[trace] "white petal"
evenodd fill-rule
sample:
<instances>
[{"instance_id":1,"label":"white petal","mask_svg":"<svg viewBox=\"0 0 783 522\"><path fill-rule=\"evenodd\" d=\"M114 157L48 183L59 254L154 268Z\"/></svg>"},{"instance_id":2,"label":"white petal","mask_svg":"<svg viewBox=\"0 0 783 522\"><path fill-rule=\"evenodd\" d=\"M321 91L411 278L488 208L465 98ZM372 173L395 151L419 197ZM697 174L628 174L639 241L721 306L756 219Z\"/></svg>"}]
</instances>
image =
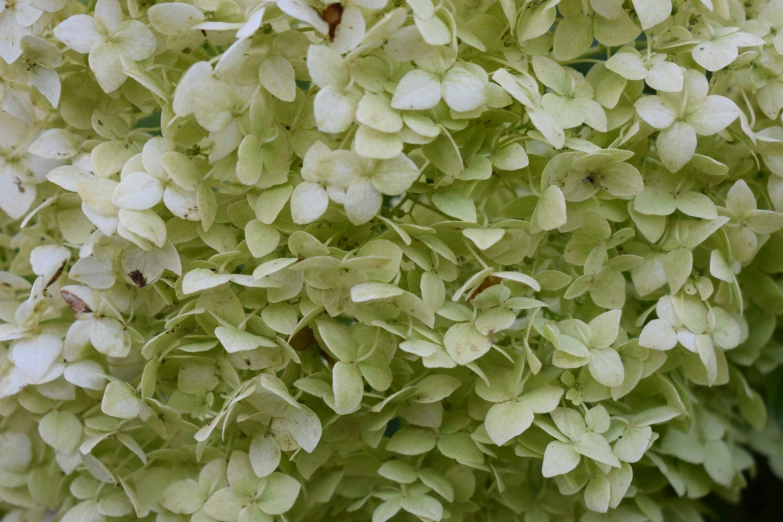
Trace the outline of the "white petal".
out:
<instances>
[{"instance_id":1,"label":"white petal","mask_svg":"<svg viewBox=\"0 0 783 522\"><path fill-rule=\"evenodd\" d=\"M174 95L174 99L172 103L172 107L175 113L180 116L185 116L191 113L193 109L190 97L191 89L197 86L203 80L207 79L212 73L212 66L207 62L198 62L187 70L178 83Z\"/></svg>"},{"instance_id":2,"label":"white petal","mask_svg":"<svg viewBox=\"0 0 783 522\"><path fill-rule=\"evenodd\" d=\"M165 189L163 197L165 206L176 216L182 219L190 221L200 221L201 217L198 207L196 191L187 191L175 186L170 186Z\"/></svg>"},{"instance_id":3,"label":"white petal","mask_svg":"<svg viewBox=\"0 0 783 522\"><path fill-rule=\"evenodd\" d=\"M660 97L656 96L645 96L636 101L635 106L637 112L643 120L656 129L664 129L669 127L674 123L677 116L676 112L662 101Z\"/></svg>"},{"instance_id":4,"label":"white petal","mask_svg":"<svg viewBox=\"0 0 783 522\"><path fill-rule=\"evenodd\" d=\"M17 23L24 27L30 27L42 16L42 12L34 7L28 2L16 2L13 9Z\"/></svg>"},{"instance_id":5,"label":"white petal","mask_svg":"<svg viewBox=\"0 0 783 522\"><path fill-rule=\"evenodd\" d=\"M364 17L360 10L352 6L344 9L342 13L340 24L337 26L331 46L334 50L341 54L347 53L352 50L361 42L365 35L366 27Z\"/></svg>"},{"instance_id":6,"label":"white petal","mask_svg":"<svg viewBox=\"0 0 783 522\"><path fill-rule=\"evenodd\" d=\"M467 70L457 67L452 67L445 75L442 86L442 91L443 99L450 108L458 112L465 112L473 110L483 105L486 99L485 88L481 80Z\"/></svg>"},{"instance_id":7,"label":"white petal","mask_svg":"<svg viewBox=\"0 0 783 522\"><path fill-rule=\"evenodd\" d=\"M293 222L297 224L307 224L318 220L327 209L329 201L326 191L323 186L316 183L304 182L297 186L292 193L290 203Z\"/></svg>"},{"instance_id":8,"label":"white petal","mask_svg":"<svg viewBox=\"0 0 783 522\"><path fill-rule=\"evenodd\" d=\"M106 373L98 362L87 360L83 360L69 364L64 371L64 378L69 382L80 387L95 390L102 390L106 379L101 375Z\"/></svg>"},{"instance_id":9,"label":"white petal","mask_svg":"<svg viewBox=\"0 0 783 522\"><path fill-rule=\"evenodd\" d=\"M710 136L724 129L739 117L740 111L734 102L724 96L714 95L709 95L700 108L686 117L686 121L695 130L697 134L704 136Z\"/></svg>"},{"instance_id":10,"label":"white petal","mask_svg":"<svg viewBox=\"0 0 783 522\"><path fill-rule=\"evenodd\" d=\"M56 108L59 102L61 91L61 83L58 75L54 70L43 67L36 67L31 73L32 83L45 98L49 101L52 106Z\"/></svg>"},{"instance_id":11,"label":"white petal","mask_svg":"<svg viewBox=\"0 0 783 522\"><path fill-rule=\"evenodd\" d=\"M110 318L105 317L93 319L92 327L90 335L91 344L102 354L112 357L126 357L130 351L131 343L130 335L126 328L118 321Z\"/></svg>"},{"instance_id":12,"label":"white petal","mask_svg":"<svg viewBox=\"0 0 783 522\"><path fill-rule=\"evenodd\" d=\"M21 45L21 41L24 36L32 34L30 28L21 26L15 18L13 9L7 9L0 13L0 56L5 62L10 64L17 60L22 53Z\"/></svg>"},{"instance_id":13,"label":"white petal","mask_svg":"<svg viewBox=\"0 0 783 522\"><path fill-rule=\"evenodd\" d=\"M631 52L618 52L611 57L606 63L606 67L610 70L627 79L632 80L644 80L648 75L648 71L642 59L637 53Z\"/></svg>"},{"instance_id":14,"label":"white petal","mask_svg":"<svg viewBox=\"0 0 783 522\"><path fill-rule=\"evenodd\" d=\"M363 166L362 162L354 153L344 150L336 150L325 154L316 161L316 167L322 179L328 183L342 187L346 187L359 182L363 171Z\"/></svg>"},{"instance_id":15,"label":"white petal","mask_svg":"<svg viewBox=\"0 0 783 522\"><path fill-rule=\"evenodd\" d=\"M439 79L433 74L423 70L413 70L405 75L397 86L392 101L392 107L401 110L425 110L435 107L441 98L441 87Z\"/></svg>"},{"instance_id":16,"label":"white petal","mask_svg":"<svg viewBox=\"0 0 783 522\"><path fill-rule=\"evenodd\" d=\"M671 0L632 0L633 5L641 23L643 29L646 30L651 28L667 19L671 15L672 9L672 4Z\"/></svg>"},{"instance_id":17,"label":"white petal","mask_svg":"<svg viewBox=\"0 0 783 522\"><path fill-rule=\"evenodd\" d=\"M296 95L295 73L292 64L286 59L279 56L273 56L262 62L259 71L259 76L262 86L274 96L285 102L291 102L295 99Z\"/></svg>"},{"instance_id":18,"label":"white petal","mask_svg":"<svg viewBox=\"0 0 783 522\"><path fill-rule=\"evenodd\" d=\"M670 323L662 319L656 319L646 324L639 337L639 343L642 347L658 350L671 350L677 343L677 336Z\"/></svg>"},{"instance_id":19,"label":"white petal","mask_svg":"<svg viewBox=\"0 0 783 522\"><path fill-rule=\"evenodd\" d=\"M90 51L89 58L89 65L104 92L109 93L117 90L127 79L121 59L121 51L120 47L114 44L109 43L97 45Z\"/></svg>"},{"instance_id":20,"label":"white petal","mask_svg":"<svg viewBox=\"0 0 783 522\"><path fill-rule=\"evenodd\" d=\"M158 214L151 210L145 210L139 211L121 209L119 213L120 222L131 232L147 240L161 248L165 245L166 239L166 228L165 224Z\"/></svg>"},{"instance_id":21,"label":"white petal","mask_svg":"<svg viewBox=\"0 0 783 522\"><path fill-rule=\"evenodd\" d=\"M136 20L131 20L121 23L117 32L113 35L113 39L126 55L135 61L146 59L153 54L157 44L154 34L142 23Z\"/></svg>"},{"instance_id":22,"label":"white petal","mask_svg":"<svg viewBox=\"0 0 783 522\"><path fill-rule=\"evenodd\" d=\"M682 70L678 65L672 62L665 61L656 64L650 69L646 81L649 86L659 91L668 92L679 92L682 90L684 81Z\"/></svg>"},{"instance_id":23,"label":"white petal","mask_svg":"<svg viewBox=\"0 0 783 522\"><path fill-rule=\"evenodd\" d=\"M356 119L361 123L381 132L390 133L394 133L400 131L403 126L403 121L401 115L396 111L392 109L388 100L378 95L371 93L366 93L359 102L356 112Z\"/></svg>"},{"instance_id":24,"label":"white petal","mask_svg":"<svg viewBox=\"0 0 783 522\"><path fill-rule=\"evenodd\" d=\"M311 45L308 50L307 59L307 63L308 71L313 82L319 87L325 87L329 85L339 88L344 87L349 78L348 69L339 53L333 49L322 45Z\"/></svg>"},{"instance_id":25,"label":"white petal","mask_svg":"<svg viewBox=\"0 0 783 522\"><path fill-rule=\"evenodd\" d=\"M147 12L151 25L160 33L166 35L173 35L187 31L191 26L203 21L205 17L201 11L194 6L185 3L175 2L173 3L158 4L151 7Z\"/></svg>"},{"instance_id":26,"label":"white petal","mask_svg":"<svg viewBox=\"0 0 783 522\"><path fill-rule=\"evenodd\" d=\"M14 346L11 355L11 359L18 368L29 378L34 381L40 380L47 372L53 363L59 356L62 351L63 345L63 341L58 337L46 334L30 338L20 340Z\"/></svg>"},{"instance_id":27,"label":"white petal","mask_svg":"<svg viewBox=\"0 0 783 522\"><path fill-rule=\"evenodd\" d=\"M13 219L17 219L23 216L29 209L36 197L36 189L34 185L23 184L19 178L8 173L0 173L0 208Z\"/></svg>"},{"instance_id":28,"label":"white petal","mask_svg":"<svg viewBox=\"0 0 783 522\"><path fill-rule=\"evenodd\" d=\"M409 158L405 154L400 154L390 159L376 162L371 176L373 184L377 190L383 194L394 196L402 193L408 189L419 176L420 172L418 166Z\"/></svg>"},{"instance_id":29,"label":"white petal","mask_svg":"<svg viewBox=\"0 0 783 522\"><path fill-rule=\"evenodd\" d=\"M323 34L329 33L329 26L322 18L318 12L301 0L281 0L276 4L283 12L296 19L311 25L318 31Z\"/></svg>"},{"instance_id":30,"label":"white petal","mask_svg":"<svg viewBox=\"0 0 783 522\"><path fill-rule=\"evenodd\" d=\"M451 40L451 32L446 24L437 16L433 16L427 19L414 16L414 21L416 26L423 38L429 45L434 46L447 45Z\"/></svg>"},{"instance_id":31,"label":"white petal","mask_svg":"<svg viewBox=\"0 0 783 522\"><path fill-rule=\"evenodd\" d=\"M730 41L724 38L702 42L696 45L692 52L694 61L709 71L717 71L729 65L737 58L738 54L737 46Z\"/></svg>"},{"instance_id":32,"label":"white petal","mask_svg":"<svg viewBox=\"0 0 783 522\"><path fill-rule=\"evenodd\" d=\"M193 71L196 77L183 102L183 106L189 101L190 108L194 113L198 123L208 131L215 132L223 130L233 120L234 102L234 91L229 85L211 78L204 78L206 70L200 70Z\"/></svg>"},{"instance_id":33,"label":"white petal","mask_svg":"<svg viewBox=\"0 0 783 522\"><path fill-rule=\"evenodd\" d=\"M86 15L75 15L67 19L55 27L53 32L56 38L77 52L82 54L89 53L94 47L103 42L103 38L98 32L93 18Z\"/></svg>"},{"instance_id":34,"label":"white petal","mask_svg":"<svg viewBox=\"0 0 783 522\"><path fill-rule=\"evenodd\" d=\"M145 171L149 174L161 180L167 180L167 176L161 160L163 154L167 152L167 148L166 141L161 137L155 137L145 143L142 150L141 160Z\"/></svg>"},{"instance_id":35,"label":"white petal","mask_svg":"<svg viewBox=\"0 0 783 522\"><path fill-rule=\"evenodd\" d=\"M238 38L246 38L252 36L257 30L261 28L265 11L265 7L261 7L249 15L245 24L237 31L236 36Z\"/></svg>"},{"instance_id":36,"label":"white petal","mask_svg":"<svg viewBox=\"0 0 783 522\"><path fill-rule=\"evenodd\" d=\"M118 0L97 0L95 7L95 18L104 24L107 29L111 32L115 31L122 21L123 17L122 9Z\"/></svg>"},{"instance_id":37,"label":"white petal","mask_svg":"<svg viewBox=\"0 0 783 522\"><path fill-rule=\"evenodd\" d=\"M112 197L112 202L119 208L130 210L143 210L151 208L161 201L164 190L160 180L143 172L136 172L125 177L116 188Z\"/></svg>"},{"instance_id":38,"label":"white petal","mask_svg":"<svg viewBox=\"0 0 783 522\"><path fill-rule=\"evenodd\" d=\"M755 35L746 32L738 31L723 37L725 39L729 41L737 47L752 47L765 45L765 41L761 38Z\"/></svg>"},{"instance_id":39,"label":"white petal","mask_svg":"<svg viewBox=\"0 0 783 522\"><path fill-rule=\"evenodd\" d=\"M402 140L395 134L383 133L365 125L360 125L356 133L354 140L354 148L356 153L365 158L382 159L389 159L393 158L402 152L403 146Z\"/></svg>"},{"instance_id":40,"label":"white petal","mask_svg":"<svg viewBox=\"0 0 783 522\"><path fill-rule=\"evenodd\" d=\"M341 133L348 129L353 122L356 108L356 100L352 97L344 94L338 89L330 85L322 89L316 94L313 108L318 129L322 132L331 133Z\"/></svg>"},{"instance_id":41,"label":"white petal","mask_svg":"<svg viewBox=\"0 0 783 522\"><path fill-rule=\"evenodd\" d=\"M692 157L696 149L697 141L696 133L690 125L684 122L680 121L675 123L670 127L660 132L657 141L657 145L658 153L665 167L671 172L676 172L682 168Z\"/></svg>"},{"instance_id":42,"label":"white petal","mask_svg":"<svg viewBox=\"0 0 783 522\"><path fill-rule=\"evenodd\" d=\"M66 261L70 259L71 253L69 249L65 247L56 245L42 245L33 249L30 254L30 264L33 271L36 275L45 276L46 279L50 279L58 271L63 267Z\"/></svg>"},{"instance_id":43,"label":"white petal","mask_svg":"<svg viewBox=\"0 0 783 522\"><path fill-rule=\"evenodd\" d=\"M367 222L375 216L380 209L382 203L382 199L380 194L367 179L350 186L347 192L344 207L350 221L355 225L359 225Z\"/></svg>"}]
</instances>

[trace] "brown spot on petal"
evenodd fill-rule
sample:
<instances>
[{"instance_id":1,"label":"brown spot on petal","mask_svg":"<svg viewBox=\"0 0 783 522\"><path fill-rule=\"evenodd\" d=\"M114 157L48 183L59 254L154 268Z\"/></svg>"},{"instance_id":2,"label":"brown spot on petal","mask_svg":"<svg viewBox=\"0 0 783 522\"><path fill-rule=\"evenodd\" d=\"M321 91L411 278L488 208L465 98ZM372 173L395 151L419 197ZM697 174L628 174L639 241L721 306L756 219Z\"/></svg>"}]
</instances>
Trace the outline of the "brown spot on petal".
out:
<instances>
[{"instance_id":1,"label":"brown spot on petal","mask_svg":"<svg viewBox=\"0 0 783 522\"><path fill-rule=\"evenodd\" d=\"M44 289L47 289L59 279L63 272L67 263L67 260L63 262L63 263L57 271L52 277L46 285Z\"/></svg>"},{"instance_id":2,"label":"brown spot on petal","mask_svg":"<svg viewBox=\"0 0 783 522\"><path fill-rule=\"evenodd\" d=\"M329 25L329 31L330 41L334 41L335 32L341 21L343 10L343 6L339 3L333 3L326 6L321 14L322 19Z\"/></svg>"},{"instance_id":3,"label":"brown spot on petal","mask_svg":"<svg viewBox=\"0 0 783 522\"><path fill-rule=\"evenodd\" d=\"M148 284L143 274L138 270L134 270L128 274L131 279L139 288L143 288Z\"/></svg>"},{"instance_id":4,"label":"brown spot on petal","mask_svg":"<svg viewBox=\"0 0 783 522\"><path fill-rule=\"evenodd\" d=\"M66 290L61 290L61 295L68 305L74 314L75 317L78 318L83 314L93 312L86 303L74 294Z\"/></svg>"},{"instance_id":5,"label":"brown spot on petal","mask_svg":"<svg viewBox=\"0 0 783 522\"><path fill-rule=\"evenodd\" d=\"M470 301L482 292L488 288L496 285L501 282L501 278L494 276L490 276L485 278L483 282L474 290L466 300L466 301Z\"/></svg>"}]
</instances>

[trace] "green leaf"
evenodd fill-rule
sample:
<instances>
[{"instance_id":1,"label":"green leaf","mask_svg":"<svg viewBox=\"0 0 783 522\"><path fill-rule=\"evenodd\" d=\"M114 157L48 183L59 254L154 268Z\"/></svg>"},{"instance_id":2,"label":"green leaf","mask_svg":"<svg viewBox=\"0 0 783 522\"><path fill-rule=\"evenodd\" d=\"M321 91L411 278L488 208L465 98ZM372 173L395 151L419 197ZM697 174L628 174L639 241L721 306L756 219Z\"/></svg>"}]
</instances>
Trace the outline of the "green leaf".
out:
<instances>
[{"instance_id":1,"label":"green leaf","mask_svg":"<svg viewBox=\"0 0 783 522\"><path fill-rule=\"evenodd\" d=\"M55 411L50 412L42 418L38 426L38 431L44 442L58 451L66 453L71 453L79 444L82 432L82 425L78 418L72 413L64 411Z\"/></svg>"},{"instance_id":2,"label":"green leaf","mask_svg":"<svg viewBox=\"0 0 783 522\"><path fill-rule=\"evenodd\" d=\"M539 201L536 210L537 219L539 227L543 230L554 230L564 225L567 220L565 198L560 188L554 185L548 187Z\"/></svg>"},{"instance_id":3,"label":"green leaf","mask_svg":"<svg viewBox=\"0 0 783 522\"><path fill-rule=\"evenodd\" d=\"M628 426L622 431L614 446L613 451L614 455L620 460L624 462L634 463L639 461L644 454L651 440L652 434L652 430L649 426L633 427Z\"/></svg>"},{"instance_id":4,"label":"green leaf","mask_svg":"<svg viewBox=\"0 0 783 522\"><path fill-rule=\"evenodd\" d=\"M423 517L435 521L440 521L443 515L443 505L434 498L423 494L405 495L401 500L402 508L406 511L419 517Z\"/></svg>"},{"instance_id":5,"label":"green leaf","mask_svg":"<svg viewBox=\"0 0 783 522\"><path fill-rule=\"evenodd\" d=\"M278 472L276 472L266 477L262 492L258 498L258 505L261 510L268 515L277 515L285 513L290 510L297 498L301 489L301 485L297 480L292 477Z\"/></svg>"},{"instance_id":6,"label":"green leaf","mask_svg":"<svg viewBox=\"0 0 783 522\"><path fill-rule=\"evenodd\" d=\"M501 446L513 438L518 436L525 432L531 425L534 417L533 412L526 402L518 401L508 401L493 405L487 413L485 420L485 428L489 436L496 445Z\"/></svg>"},{"instance_id":7,"label":"green leaf","mask_svg":"<svg viewBox=\"0 0 783 522\"><path fill-rule=\"evenodd\" d=\"M101 410L109 416L124 419L129 419L137 417L141 410L141 401L129 387L123 383L112 381L105 387L103 398L101 404Z\"/></svg>"},{"instance_id":8,"label":"green leaf","mask_svg":"<svg viewBox=\"0 0 783 522\"><path fill-rule=\"evenodd\" d=\"M458 388L462 385L462 381L458 378L443 374L434 374L426 377L417 384L415 388L415 393L410 400L419 403L432 403L441 401L450 395Z\"/></svg>"},{"instance_id":9,"label":"green leaf","mask_svg":"<svg viewBox=\"0 0 783 522\"><path fill-rule=\"evenodd\" d=\"M205 499L205 495L198 482L192 479L185 479L171 483L162 493L161 499L163 507L174 513L189 515L199 510L203 504Z\"/></svg>"},{"instance_id":10,"label":"green leaf","mask_svg":"<svg viewBox=\"0 0 783 522\"><path fill-rule=\"evenodd\" d=\"M620 386L624 379L624 369L619 355L613 348L599 348L591 350L590 361L588 367L592 376L600 383L608 387L613 387Z\"/></svg>"},{"instance_id":11,"label":"green leaf","mask_svg":"<svg viewBox=\"0 0 783 522\"><path fill-rule=\"evenodd\" d=\"M571 444L557 441L552 441L547 445L544 457L542 472L543 477L553 477L565 474L575 469L581 459L580 455Z\"/></svg>"},{"instance_id":12,"label":"green leaf","mask_svg":"<svg viewBox=\"0 0 783 522\"><path fill-rule=\"evenodd\" d=\"M588 482L584 495L585 505L592 511L602 513L608 512L610 497L610 482L605 476L597 476Z\"/></svg>"},{"instance_id":13,"label":"green leaf","mask_svg":"<svg viewBox=\"0 0 783 522\"><path fill-rule=\"evenodd\" d=\"M343 326L331 319L326 318L322 318L315 321L318 327L318 331L327 347L337 358L344 362L351 362L356 358L358 351L358 347L347 328Z\"/></svg>"},{"instance_id":14,"label":"green leaf","mask_svg":"<svg viewBox=\"0 0 783 522\"><path fill-rule=\"evenodd\" d=\"M444 345L448 353L457 364L464 365L469 363L481 357L488 352L491 346L491 342L489 338L479 332L473 324L467 323L457 323L449 328L444 337Z\"/></svg>"},{"instance_id":15,"label":"green leaf","mask_svg":"<svg viewBox=\"0 0 783 522\"><path fill-rule=\"evenodd\" d=\"M378 470L378 474L385 478L401 484L409 484L415 482L417 478L416 470L409 464L403 461L397 460L392 460L390 461L384 462Z\"/></svg>"},{"instance_id":16,"label":"green leaf","mask_svg":"<svg viewBox=\"0 0 783 522\"><path fill-rule=\"evenodd\" d=\"M414 427L404 427L396 432L385 446L388 451L405 455L419 455L428 452L434 448L436 444L436 439L434 435L431 431Z\"/></svg>"},{"instance_id":17,"label":"green leaf","mask_svg":"<svg viewBox=\"0 0 783 522\"><path fill-rule=\"evenodd\" d=\"M356 364L338 361L333 368L333 381L335 410L341 414L347 414L356 410L359 406L362 400L364 383L360 369Z\"/></svg>"},{"instance_id":18,"label":"green leaf","mask_svg":"<svg viewBox=\"0 0 783 522\"><path fill-rule=\"evenodd\" d=\"M574 443L574 449L580 454L597 461L613 467L620 467L620 463L616 456L613 454L609 445L605 438L599 434L592 432L586 432L580 440Z\"/></svg>"}]
</instances>

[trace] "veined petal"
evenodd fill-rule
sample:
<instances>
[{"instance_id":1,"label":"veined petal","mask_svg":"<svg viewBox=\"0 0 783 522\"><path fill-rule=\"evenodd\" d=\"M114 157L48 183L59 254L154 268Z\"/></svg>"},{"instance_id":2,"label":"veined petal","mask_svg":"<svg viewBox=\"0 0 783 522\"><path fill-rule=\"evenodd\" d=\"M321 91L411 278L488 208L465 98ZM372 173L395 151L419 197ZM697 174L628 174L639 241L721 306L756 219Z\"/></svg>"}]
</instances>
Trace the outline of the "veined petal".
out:
<instances>
[{"instance_id":1,"label":"veined petal","mask_svg":"<svg viewBox=\"0 0 783 522\"><path fill-rule=\"evenodd\" d=\"M663 102L659 96L645 96L636 101L635 106L637 112L643 120L656 129L664 129L669 127L675 122L677 115L675 111L668 105Z\"/></svg>"},{"instance_id":2,"label":"veined petal","mask_svg":"<svg viewBox=\"0 0 783 522\"><path fill-rule=\"evenodd\" d=\"M143 210L151 208L161 201L164 191L163 186L159 180L146 173L140 172L136 172L125 177L116 188L111 201L119 208L130 210Z\"/></svg>"},{"instance_id":3,"label":"veined petal","mask_svg":"<svg viewBox=\"0 0 783 522\"><path fill-rule=\"evenodd\" d=\"M397 86L392 101L392 107L399 110L425 110L435 107L441 98L441 87L439 79L432 73L422 70L413 70L404 76Z\"/></svg>"},{"instance_id":4,"label":"veined petal","mask_svg":"<svg viewBox=\"0 0 783 522\"><path fill-rule=\"evenodd\" d=\"M122 9L118 0L97 0L94 11L96 20L103 24L112 33L116 31L117 27L121 24L123 17Z\"/></svg>"},{"instance_id":5,"label":"veined petal","mask_svg":"<svg viewBox=\"0 0 783 522\"><path fill-rule=\"evenodd\" d=\"M55 109L58 105L61 92L61 87L59 75L52 69L44 67L36 67L31 73L31 80L33 84L38 90L49 102Z\"/></svg>"},{"instance_id":6,"label":"veined petal","mask_svg":"<svg viewBox=\"0 0 783 522\"><path fill-rule=\"evenodd\" d=\"M127 56L136 61L145 59L152 55L156 47L157 43L153 34L146 25L136 20L128 20L119 25L117 31L113 36L113 40L117 43Z\"/></svg>"},{"instance_id":7,"label":"veined petal","mask_svg":"<svg viewBox=\"0 0 783 522\"><path fill-rule=\"evenodd\" d=\"M696 45L692 52L692 55L695 62L709 71L717 71L731 64L737 58L738 54L737 46L728 39L723 38L702 42Z\"/></svg>"},{"instance_id":8,"label":"veined petal","mask_svg":"<svg viewBox=\"0 0 783 522\"><path fill-rule=\"evenodd\" d=\"M125 74L121 59L122 50L117 45L110 43L102 43L93 48L89 55L89 60L90 68L94 73L99 84L105 93L110 93L118 89L125 81L127 77Z\"/></svg>"},{"instance_id":9,"label":"veined petal","mask_svg":"<svg viewBox=\"0 0 783 522\"><path fill-rule=\"evenodd\" d=\"M103 37L98 33L95 21L92 17L85 15L75 15L67 19L55 27L53 32L56 38L75 51L83 54L88 53L96 46L104 41Z\"/></svg>"},{"instance_id":10,"label":"veined petal","mask_svg":"<svg viewBox=\"0 0 783 522\"><path fill-rule=\"evenodd\" d=\"M724 129L739 117L740 111L736 104L726 97L717 95L709 95L705 100L701 107L694 112L687 115L686 120L696 133L703 136L710 136Z\"/></svg>"},{"instance_id":11,"label":"veined petal","mask_svg":"<svg viewBox=\"0 0 783 522\"><path fill-rule=\"evenodd\" d=\"M442 85L442 96L448 106L452 109L458 112L467 112L475 109L483 105L486 99L485 88L481 80L467 70L459 67L452 67L445 75Z\"/></svg>"},{"instance_id":12,"label":"veined petal","mask_svg":"<svg viewBox=\"0 0 783 522\"><path fill-rule=\"evenodd\" d=\"M329 199L326 191L324 187L316 183L304 182L297 186L292 193L290 202L292 219L297 224L307 224L316 221L321 217L328 207Z\"/></svg>"},{"instance_id":13,"label":"veined petal","mask_svg":"<svg viewBox=\"0 0 783 522\"><path fill-rule=\"evenodd\" d=\"M166 35L175 35L186 31L196 24L204 21L205 17L201 10L194 6L189 4L177 2L154 5L148 9L147 14L152 25L159 33Z\"/></svg>"},{"instance_id":14,"label":"veined petal","mask_svg":"<svg viewBox=\"0 0 783 522\"><path fill-rule=\"evenodd\" d=\"M336 87L329 85L322 89L316 94L314 102L314 111L317 127L321 132L334 133L338 133L343 132L348 129L353 122L357 104L356 100L352 97L343 93Z\"/></svg>"},{"instance_id":15,"label":"veined petal","mask_svg":"<svg viewBox=\"0 0 783 522\"><path fill-rule=\"evenodd\" d=\"M350 221L356 225L365 223L374 217L380 209L382 202L381 194L373 187L369 180L363 180L352 185L348 189L344 205L346 213Z\"/></svg>"},{"instance_id":16,"label":"veined petal","mask_svg":"<svg viewBox=\"0 0 783 522\"><path fill-rule=\"evenodd\" d=\"M665 167L671 172L676 172L682 168L693 156L696 149L697 139L694 129L687 123L680 121L675 123L670 127L660 132L657 141L657 145L658 153Z\"/></svg>"}]
</instances>

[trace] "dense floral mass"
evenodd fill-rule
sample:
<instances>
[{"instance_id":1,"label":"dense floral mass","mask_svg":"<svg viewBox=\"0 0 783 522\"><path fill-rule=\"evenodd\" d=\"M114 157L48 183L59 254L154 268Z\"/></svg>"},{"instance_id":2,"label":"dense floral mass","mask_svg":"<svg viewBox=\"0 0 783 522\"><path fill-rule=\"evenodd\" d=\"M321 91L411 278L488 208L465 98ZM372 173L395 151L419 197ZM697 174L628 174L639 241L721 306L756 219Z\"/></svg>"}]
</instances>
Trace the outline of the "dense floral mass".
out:
<instances>
[{"instance_id":1,"label":"dense floral mass","mask_svg":"<svg viewBox=\"0 0 783 522\"><path fill-rule=\"evenodd\" d=\"M4 522L62 522L483 521L699 521L707 494L738 500L759 453L783 476L783 436L764 405L765 381L783 361L783 348L773 338L783 305L783 0L177 0L6 0L0 7L0 507Z\"/></svg>"}]
</instances>

